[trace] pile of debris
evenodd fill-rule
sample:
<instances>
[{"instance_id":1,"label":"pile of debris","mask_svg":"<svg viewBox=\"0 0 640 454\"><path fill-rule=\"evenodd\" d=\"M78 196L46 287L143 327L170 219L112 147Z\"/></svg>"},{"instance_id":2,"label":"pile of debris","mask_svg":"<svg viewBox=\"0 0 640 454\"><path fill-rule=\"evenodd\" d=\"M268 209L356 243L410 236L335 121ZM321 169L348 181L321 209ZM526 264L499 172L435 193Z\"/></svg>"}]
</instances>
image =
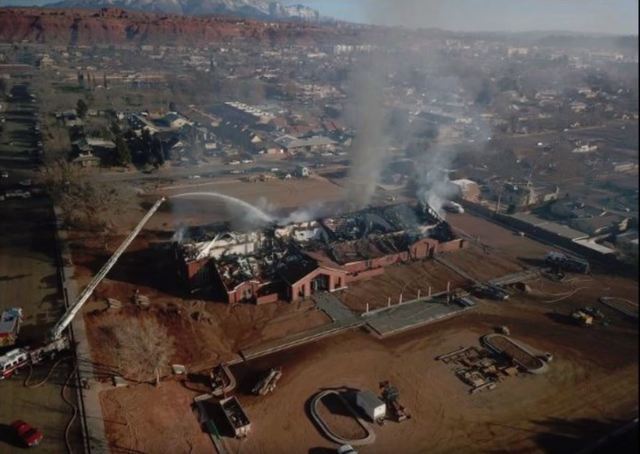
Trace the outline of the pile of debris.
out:
<instances>
[{"instance_id":1,"label":"pile of debris","mask_svg":"<svg viewBox=\"0 0 640 454\"><path fill-rule=\"evenodd\" d=\"M462 381L471 387L470 393L473 394L482 391L495 389L498 383L511 376L516 376L519 372L517 366L510 361L496 356L484 348L472 347L462 348L435 358L444 363L455 367L454 371L456 376Z\"/></svg>"}]
</instances>

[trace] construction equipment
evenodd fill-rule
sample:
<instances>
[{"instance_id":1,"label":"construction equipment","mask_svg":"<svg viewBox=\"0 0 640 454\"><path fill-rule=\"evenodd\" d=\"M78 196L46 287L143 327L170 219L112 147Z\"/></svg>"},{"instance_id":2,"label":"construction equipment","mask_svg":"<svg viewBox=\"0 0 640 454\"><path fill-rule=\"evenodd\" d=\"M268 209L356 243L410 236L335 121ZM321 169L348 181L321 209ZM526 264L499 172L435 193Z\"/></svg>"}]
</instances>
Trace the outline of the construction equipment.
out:
<instances>
[{"instance_id":1,"label":"construction equipment","mask_svg":"<svg viewBox=\"0 0 640 454\"><path fill-rule=\"evenodd\" d=\"M571 316L576 322L582 326L589 327L593 325L594 317L581 310L575 310L571 315Z\"/></svg>"},{"instance_id":2,"label":"construction equipment","mask_svg":"<svg viewBox=\"0 0 640 454\"><path fill-rule=\"evenodd\" d=\"M69 306L64 314L49 332L48 339L45 343L35 346L14 349L0 356L0 379L8 378L21 368L30 365L37 364L47 358L54 356L58 353L70 348L71 344L69 337L64 334L65 331L90 297L95 289L108 273L144 226L155 213L166 199L163 197L156 202L91 281L74 303Z\"/></svg>"},{"instance_id":3,"label":"construction equipment","mask_svg":"<svg viewBox=\"0 0 640 454\"><path fill-rule=\"evenodd\" d=\"M603 313L598 309L592 306L587 306L581 309L584 313L585 313L591 316L595 319L599 320L603 320L605 317Z\"/></svg>"},{"instance_id":4,"label":"construction equipment","mask_svg":"<svg viewBox=\"0 0 640 454\"><path fill-rule=\"evenodd\" d=\"M504 335L508 336L510 335L510 331L508 327L504 325L497 327L497 332Z\"/></svg>"},{"instance_id":5,"label":"construction equipment","mask_svg":"<svg viewBox=\"0 0 640 454\"><path fill-rule=\"evenodd\" d=\"M282 376L282 372L281 368L271 368L265 376L258 381L252 390L254 394L263 396L275 390L277 383Z\"/></svg>"},{"instance_id":6,"label":"construction equipment","mask_svg":"<svg viewBox=\"0 0 640 454\"><path fill-rule=\"evenodd\" d=\"M554 251L550 251L545 257L545 263L557 271L563 270L564 271L586 274L590 273L590 265L588 261L577 257L573 257L566 254Z\"/></svg>"},{"instance_id":7,"label":"construction equipment","mask_svg":"<svg viewBox=\"0 0 640 454\"><path fill-rule=\"evenodd\" d=\"M575 311L570 315L576 322L582 326L593 326L595 320L604 320L604 315L601 311L596 308L588 306Z\"/></svg>"},{"instance_id":8,"label":"construction equipment","mask_svg":"<svg viewBox=\"0 0 640 454\"><path fill-rule=\"evenodd\" d=\"M245 438L251 430L251 424L246 414L235 396L232 396L220 401L219 404L226 419L229 425L232 429L236 438Z\"/></svg>"},{"instance_id":9,"label":"construction equipment","mask_svg":"<svg viewBox=\"0 0 640 454\"><path fill-rule=\"evenodd\" d=\"M387 410L391 412L393 418L397 422L405 421L411 417L406 410L399 402L399 391L395 386L391 385L389 381L382 381L380 385L383 400L386 404Z\"/></svg>"},{"instance_id":10,"label":"construction equipment","mask_svg":"<svg viewBox=\"0 0 640 454\"><path fill-rule=\"evenodd\" d=\"M216 397L224 397L235 389L237 384L236 380L229 368L226 364L222 363L211 370L210 375L212 391L212 395Z\"/></svg>"}]
</instances>

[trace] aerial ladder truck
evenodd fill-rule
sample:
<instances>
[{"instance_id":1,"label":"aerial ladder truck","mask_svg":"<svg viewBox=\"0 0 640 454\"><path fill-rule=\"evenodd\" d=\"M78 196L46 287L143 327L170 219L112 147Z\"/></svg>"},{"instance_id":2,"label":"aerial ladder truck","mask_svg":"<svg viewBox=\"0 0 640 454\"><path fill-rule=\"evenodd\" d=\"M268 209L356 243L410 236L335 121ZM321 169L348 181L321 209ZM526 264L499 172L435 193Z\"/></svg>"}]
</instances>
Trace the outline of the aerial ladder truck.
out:
<instances>
[{"instance_id":1,"label":"aerial ladder truck","mask_svg":"<svg viewBox=\"0 0 640 454\"><path fill-rule=\"evenodd\" d=\"M156 202L133 230L129 234L114 253L93 278L74 303L69 306L63 315L51 329L46 340L38 345L15 348L0 356L0 380L8 378L20 369L27 366L37 364L48 358L52 357L61 352L71 348L71 340L66 330L100 283L106 276L121 256L166 199L163 197Z\"/></svg>"}]
</instances>

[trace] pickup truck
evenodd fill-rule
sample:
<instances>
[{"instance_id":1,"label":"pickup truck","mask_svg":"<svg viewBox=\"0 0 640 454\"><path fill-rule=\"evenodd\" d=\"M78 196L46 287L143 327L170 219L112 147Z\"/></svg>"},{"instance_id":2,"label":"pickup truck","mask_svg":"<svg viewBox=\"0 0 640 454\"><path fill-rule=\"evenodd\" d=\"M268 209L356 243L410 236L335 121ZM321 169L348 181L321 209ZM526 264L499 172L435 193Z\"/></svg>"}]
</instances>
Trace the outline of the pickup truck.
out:
<instances>
[{"instance_id":1,"label":"pickup truck","mask_svg":"<svg viewBox=\"0 0 640 454\"><path fill-rule=\"evenodd\" d=\"M33 447L39 445L43 438L43 433L39 430L33 427L29 424L21 420L15 420L11 425L11 427L20 441L22 443L27 447Z\"/></svg>"}]
</instances>

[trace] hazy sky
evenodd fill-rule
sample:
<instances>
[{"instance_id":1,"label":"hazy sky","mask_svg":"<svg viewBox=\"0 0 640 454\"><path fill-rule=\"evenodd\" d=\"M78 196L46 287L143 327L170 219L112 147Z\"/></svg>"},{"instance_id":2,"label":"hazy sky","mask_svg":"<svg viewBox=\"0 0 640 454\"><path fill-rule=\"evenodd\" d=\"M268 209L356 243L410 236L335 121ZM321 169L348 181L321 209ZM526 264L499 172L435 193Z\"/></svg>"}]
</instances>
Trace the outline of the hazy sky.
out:
<instances>
[{"instance_id":1,"label":"hazy sky","mask_svg":"<svg viewBox=\"0 0 640 454\"><path fill-rule=\"evenodd\" d=\"M638 34L638 0L279 0L284 3L302 3L317 9L324 15L350 21L391 25L403 25L413 27L436 27L451 30L476 31L540 31L544 30L573 31L626 34ZM0 6L9 4L25 6L52 2L54 0L0 0Z\"/></svg>"},{"instance_id":2,"label":"hazy sky","mask_svg":"<svg viewBox=\"0 0 640 454\"><path fill-rule=\"evenodd\" d=\"M638 34L638 0L286 0L286 3L301 3L316 8L324 15L357 22L441 28L451 30L476 31L528 31L551 30L627 34Z\"/></svg>"}]
</instances>

